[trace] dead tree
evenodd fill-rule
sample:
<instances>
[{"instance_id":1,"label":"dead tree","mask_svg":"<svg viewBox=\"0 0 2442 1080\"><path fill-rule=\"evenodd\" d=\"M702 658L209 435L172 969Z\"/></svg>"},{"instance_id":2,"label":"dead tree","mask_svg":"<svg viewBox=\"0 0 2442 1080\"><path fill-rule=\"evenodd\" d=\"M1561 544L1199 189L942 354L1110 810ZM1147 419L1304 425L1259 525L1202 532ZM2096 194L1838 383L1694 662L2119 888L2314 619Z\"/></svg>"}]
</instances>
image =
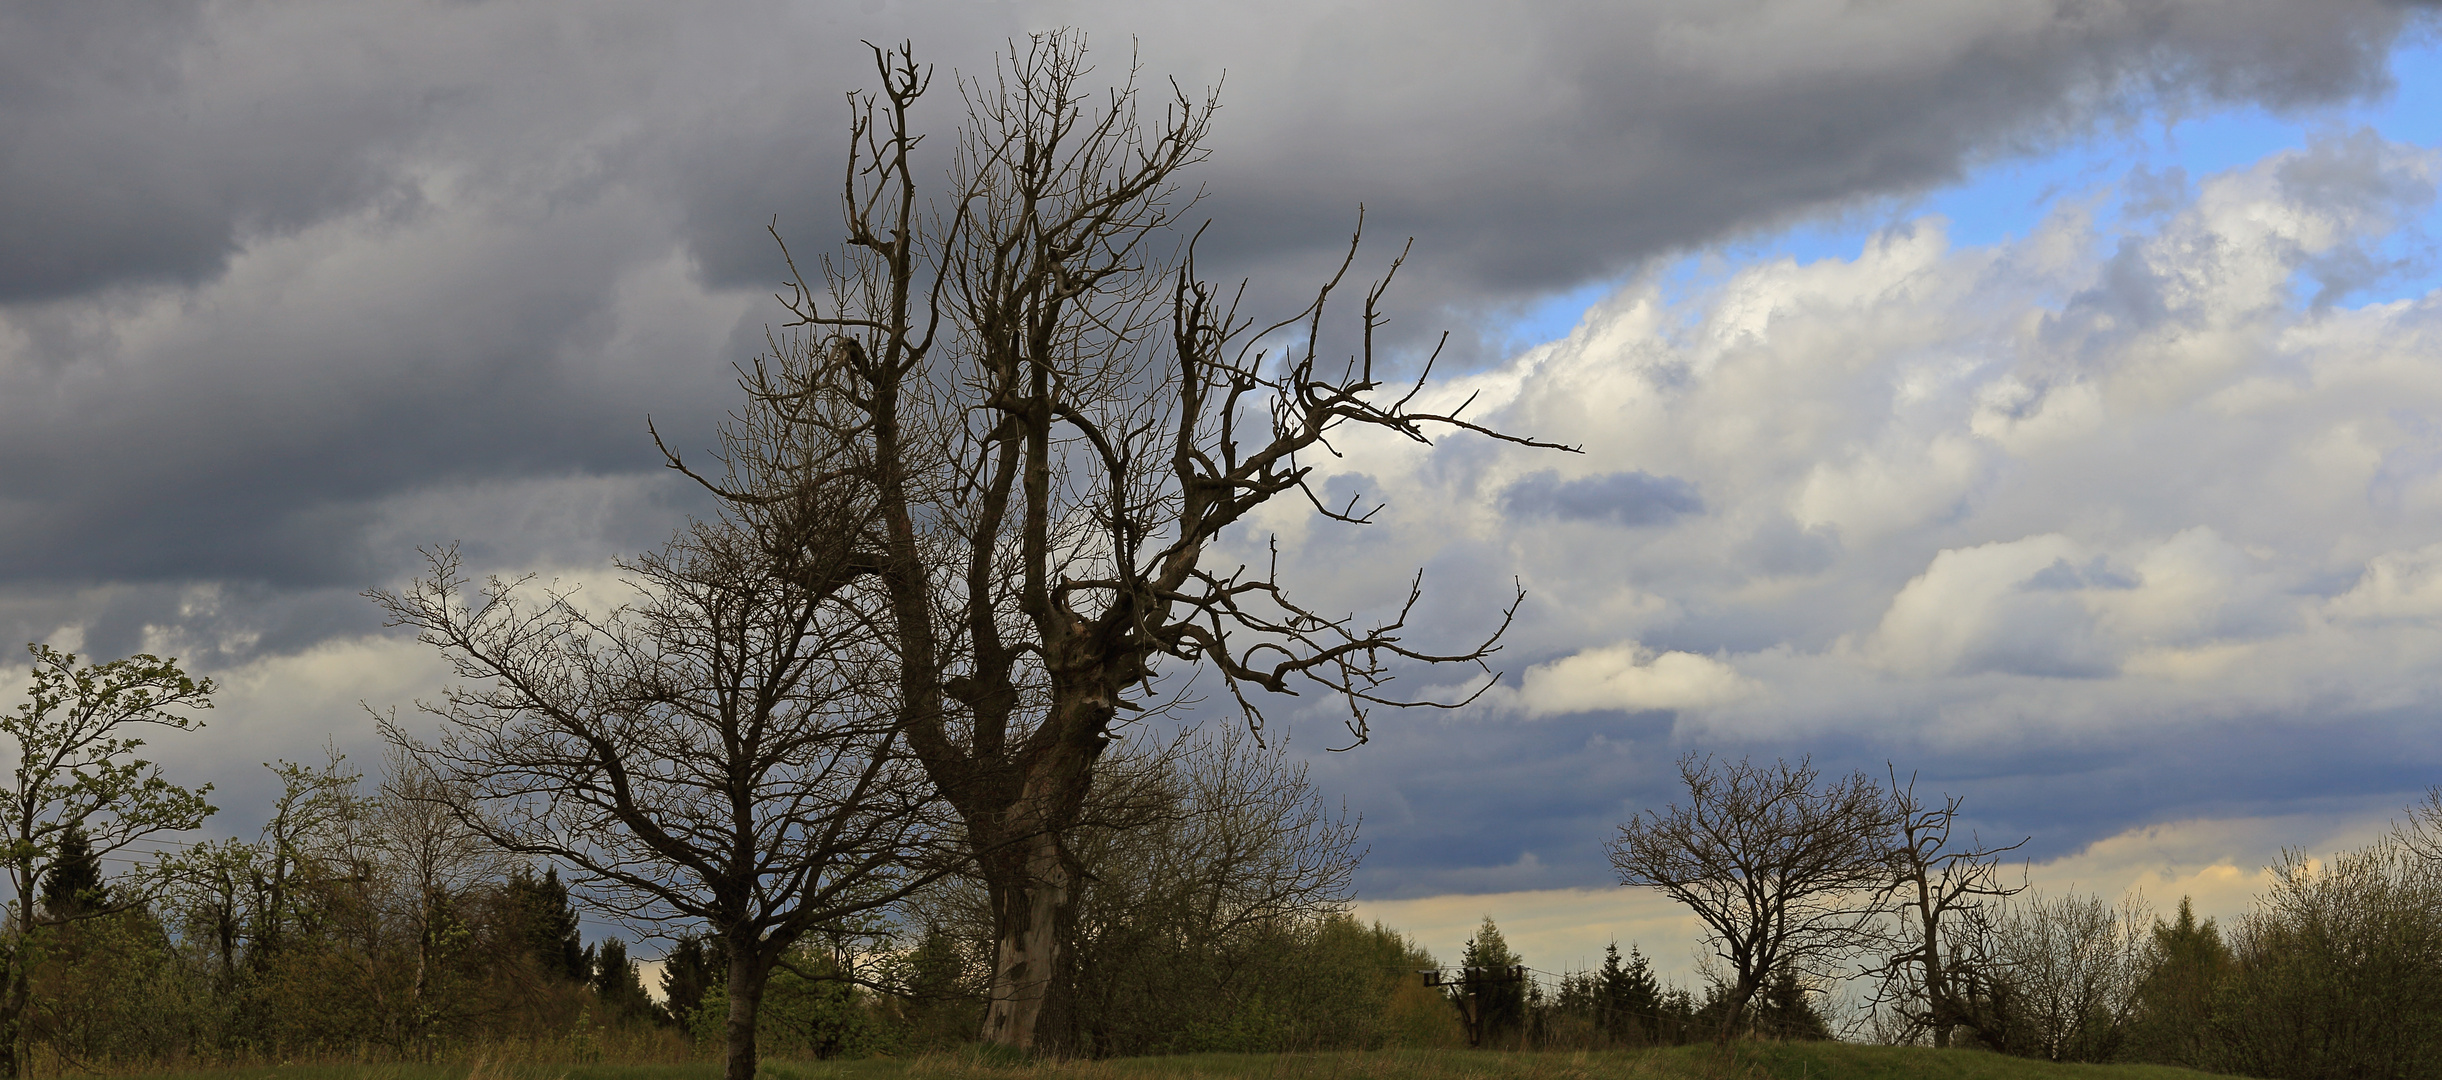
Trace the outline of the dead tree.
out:
<instances>
[{"instance_id":1,"label":"dead tree","mask_svg":"<svg viewBox=\"0 0 2442 1080\"><path fill-rule=\"evenodd\" d=\"M1310 498L1325 516L1360 522L1354 507L1325 507L1306 481L1335 430L1376 427L1418 441L1455 429L1526 443L1415 403L1421 384L1385 387L1372 341L1386 277L1365 296L1361 339L1344 367L1321 360L1324 313L1356 253L1305 309L1274 325L1252 324L1199 278L1176 229L1193 200L1179 190L1180 173L1202 159L1214 100L1171 89L1158 119L1140 113L1134 78L1100 95L1086 91L1082 37L1063 31L1014 45L989 78L963 81L967 118L950 159L950 190L925 213L910 115L931 78L906 48L875 52L882 92L853 101L844 249L785 286L793 320L746 376L751 409L820 439L853 438L872 468L876 526L859 540L886 627L907 738L960 822L991 896L998 942L984 1036L993 1043L1058 1052L1066 1029L1064 929L1077 901L1077 862L1064 846L1112 727L1137 709L1161 659L1215 669L1251 721L1260 723L1255 694L1313 689L1345 698L1353 739L1363 741L1370 707L1436 704L1390 693L1385 683L1403 665L1483 664L1516 602L1483 639L1438 653L1408 642L1416 589L1391 618L1370 624L1301 607L1270 571L1218 564L1211 554L1224 532L1274 497ZM776 460L734 482L698 477L732 505L755 505L844 479ZM1281 330L1303 342L1286 357L1257 350Z\"/></svg>"},{"instance_id":2,"label":"dead tree","mask_svg":"<svg viewBox=\"0 0 2442 1080\"><path fill-rule=\"evenodd\" d=\"M2026 884L2004 881L1998 857L2025 845L2026 839L2005 846L1987 847L1971 837L1963 848L1952 845L1962 798L1945 796L1936 804L1914 794L1914 776L1903 788L1893 770L1889 810L1891 824L1890 871L1898 923L1889 940L1890 951L1866 975L1879 980L1875 1004L1898 1009L1909 1031L1930 1033L1936 1047L1950 1047L1954 1030L1964 1025L1995 1045L2002 1020L1992 1008L1994 973L1986 950L1992 905L2025 891Z\"/></svg>"},{"instance_id":3,"label":"dead tree","mask_svg":"<svg viewBox=\"0 0 2442 1080\"><path fill-rule=\"evenodd\" d=\"M1840 961L1872 942L1890 887L1885 862L1889 814L1881 788L1862 772L1818 788L1818 772L1806 761L1761 766L1747 760L1726 764L1689 754L1678 763L1688 802L1643 813L1620 827L1608 850L1622 885L1655 888L1688 907L1704 925L1717 955L1730 965L1732 975L1719 1040L1733 1036L1760 991L1779 972L1830 979Z\"/></svg>"},{"instance_id":4,"label":"dead tree","mask_svg":"<svg viewBox=\"0 0 2442 1080\"><path fill-rule=\"evenodd\" d=\"M590 610L569 593L496 578L470 589L454 550L433 551L426 576L401 592L372 594L392 619L447 653L464 683L428 709L442 722L440 739L425 744L392 722L383 729L436 782L420 790L502 849L571 866L596 905L632 923L700 922L727 947L727 1078L753 1080L757 1063L756 1020L763 987L794 942L899 900L933 876L920 861L935 827L925 782L908 752L871 611L859 609L854 543L872 509L869 484L845 483L728 511L720 520L694 523L663 549L622 564L637 598L606 612ZM770 449L751 420L725 433L732 457L760 459ZM856 473L853 455L815 453L801 442L790 451L809 467Z\"/></svg>"}]
</instances>

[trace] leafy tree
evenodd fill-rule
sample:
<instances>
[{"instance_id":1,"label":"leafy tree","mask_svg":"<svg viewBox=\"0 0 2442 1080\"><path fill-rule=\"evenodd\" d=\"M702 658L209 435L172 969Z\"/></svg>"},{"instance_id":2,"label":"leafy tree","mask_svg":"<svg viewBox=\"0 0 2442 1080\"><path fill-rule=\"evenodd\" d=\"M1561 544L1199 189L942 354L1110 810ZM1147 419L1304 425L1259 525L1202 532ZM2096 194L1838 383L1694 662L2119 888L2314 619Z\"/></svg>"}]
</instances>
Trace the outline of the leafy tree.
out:
<instances>
[{"instance_id":1,"label":"leafy tree","mask_svg":"<svg viewBox=\"0 0 2442 1080\"><path fill-rule=\"evenodd\" d=\"M169 783L153 763L137 758L145 729L191 730L201 725L191 713L210 707L211 681L191 678L172 661L144 654L102 664L80 664L76 655L32 644L32 682L26 703L0 717L0 734L18 750L10 787L0 792L5 848L0 848L12 894L0 936L0 1078L21 1075L23 1023L30 1003L34 937L65 923L107 917L142 904L148 897L134 889L116 897L93 896L70 912L44 910L38 893L72 829L85 841L87 857L99 859L151 835L197 828L214 809L203 800L210 786L190 790Z\"/></svg>"},{"instance_id":2,"label":"leafy tree","mask_svg":"<svg viewBox=\"0 0 2442 1080\"><path fill-rule=\"evenodd\" d=\"M2292 850L2271 868L2272 883L2230 935L2231 969L2214 1001L2215 1071L2257 1076L2326 1080L2354 1077L2433 1077L2442 1073L2442 867L2395 837L2318 862Z\"/></svg>"}]
</instances>

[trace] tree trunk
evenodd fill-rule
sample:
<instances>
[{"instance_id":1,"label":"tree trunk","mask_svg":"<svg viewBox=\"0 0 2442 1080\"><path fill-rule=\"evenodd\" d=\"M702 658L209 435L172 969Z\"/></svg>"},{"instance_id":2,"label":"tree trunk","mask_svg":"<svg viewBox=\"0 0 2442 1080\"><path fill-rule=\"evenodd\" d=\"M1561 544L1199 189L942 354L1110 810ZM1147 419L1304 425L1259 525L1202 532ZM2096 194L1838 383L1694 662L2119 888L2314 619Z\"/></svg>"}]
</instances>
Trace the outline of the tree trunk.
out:
<instances>
[{"instance_id":1,"label":"tree trunk","mask_svg":"<svg viewBox=\"0 0 2442 1080\"><path fill-rule=\"evenodd\" d=\"M986 860L986 874L993 901L997 942L994 974L982 1036L989 1043L1058 1056L1067 1049L1072 962L1066 939L1074 914L1074 875L1057 831L1040 828L1017 843L1005 857Z\"/></svg>"},{"instance_id":2,"label":"tree trunk","mask_svg":"<svg viewBox=\"0 0 2442 1080\"><path fill-rule=\"evenodd\" d=\"M767 981L769 965L759 963L754 944L734 942L730 944L730 969L728 977L728 996L729 1014L725 1025L726 1047L725 1080L754 1080L758 1065L757 1029L760 1000Z\"/></svg>"},{"instance_id":3,"label":"tree trunk","mask_svg":"<svg viewBox=\"0 0 2442 1080\"><path fill-rule=\"evenodd\" d=\"M30 995L29 977L26 970L28 942L22 937L6 955L6 984L0 991L0 1078L14 1080L24 1074L26 1062L20 1057L23 1044L22 1020Z\"/></svg>"}]
</instances>

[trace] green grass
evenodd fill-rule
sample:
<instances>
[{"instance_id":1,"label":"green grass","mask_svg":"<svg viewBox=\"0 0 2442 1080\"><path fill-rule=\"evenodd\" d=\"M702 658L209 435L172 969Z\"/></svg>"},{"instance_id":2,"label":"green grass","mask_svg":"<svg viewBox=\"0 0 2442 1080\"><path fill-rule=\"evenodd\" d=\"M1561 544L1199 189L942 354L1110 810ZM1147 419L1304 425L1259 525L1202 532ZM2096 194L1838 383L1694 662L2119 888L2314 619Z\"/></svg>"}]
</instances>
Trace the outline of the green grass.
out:
<instances>
[{"instance_id":1,"label":"green grass","mask_svg":"<svg viewBox=\"0 0 2442 1080\"><path fill-rule=\"evenodd\" d=\"M770 1061L761 1069L761 1080L1161 1080L1165 1078L1245 1078L1249 1080L1665 1080L2199 1080L2209 1074L2161 1066L2059 1065L1975 1051L1795 1043L1738 1045L1726 1053L1708 1045L1641 1051L1555 1052L1429 1051L1423 1050L1266 1055L1214 1054L1072 1062L1007 1062L968 1053L832 1062ZM676 1065L320 1065L242 1068L148 1075L145 1080L720 1080L718 1063Z\"/></svg>"}]
</instances>

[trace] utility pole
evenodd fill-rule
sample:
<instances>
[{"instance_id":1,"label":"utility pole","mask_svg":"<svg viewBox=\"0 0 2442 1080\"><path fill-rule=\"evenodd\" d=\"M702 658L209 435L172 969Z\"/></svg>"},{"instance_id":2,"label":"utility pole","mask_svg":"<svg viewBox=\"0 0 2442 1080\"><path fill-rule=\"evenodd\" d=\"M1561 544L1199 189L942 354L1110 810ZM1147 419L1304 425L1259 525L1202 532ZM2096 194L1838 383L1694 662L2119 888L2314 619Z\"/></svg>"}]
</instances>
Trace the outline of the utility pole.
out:
<instances>
[{"instance_id":1,"label":"utility pole","mask_svg":"<svg viewBox=\"0 0 2442 1080\"><path fill-rule=\"evenodd\" d=\"M1481 997L1485 987L1526 982L1526 967L1522 964L1503 969L1471 967L1464 968L1457 982L1445 981L1441 969L1418 969L1427 987L1442 987L1455 986L1461 988L1460 1005L1470 1048L1480 1048L1483 1036L1483 1013Z\"/></svg>"}]
</instances>

